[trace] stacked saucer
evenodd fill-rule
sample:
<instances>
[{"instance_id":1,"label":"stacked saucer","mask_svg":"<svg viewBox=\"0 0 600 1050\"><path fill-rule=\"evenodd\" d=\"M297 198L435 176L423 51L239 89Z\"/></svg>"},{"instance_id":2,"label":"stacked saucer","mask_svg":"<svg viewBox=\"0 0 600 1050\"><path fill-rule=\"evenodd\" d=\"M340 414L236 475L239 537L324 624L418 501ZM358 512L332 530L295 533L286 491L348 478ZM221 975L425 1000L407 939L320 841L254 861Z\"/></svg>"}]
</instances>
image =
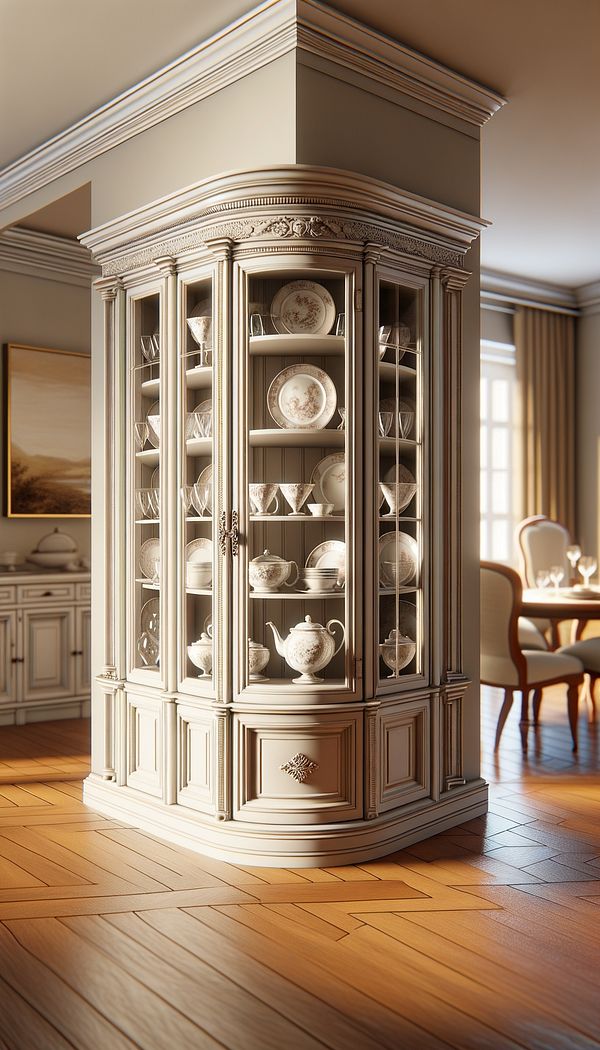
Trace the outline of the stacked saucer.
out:
<instances>
[{"instance_id":1,"label":"stacked saucer","mask_svg":"<svg viewBox=\"0 0 600 1050\"><path fill-rule=\"evenodd\" d=\"M301 572L301 582L308 591L317 592L328 592L336 590L340 588L339 575L339 569L336 567L305 567Z\"/></svg>"}]
</instances>

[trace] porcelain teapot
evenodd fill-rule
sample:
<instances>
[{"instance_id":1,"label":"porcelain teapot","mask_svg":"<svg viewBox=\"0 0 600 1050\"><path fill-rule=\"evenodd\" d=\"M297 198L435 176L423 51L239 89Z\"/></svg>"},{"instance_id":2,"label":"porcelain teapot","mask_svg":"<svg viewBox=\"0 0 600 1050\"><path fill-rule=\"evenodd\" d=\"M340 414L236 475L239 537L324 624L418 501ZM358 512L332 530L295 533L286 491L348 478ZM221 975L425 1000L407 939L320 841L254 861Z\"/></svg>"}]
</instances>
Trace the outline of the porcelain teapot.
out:
<instances>
[{"instance_id":1,"label":"porcelain teapot","mask_svg":"<svg viewBox=\"0 0 600 1050\"><path fill-rule=\"evenodd\" d=\"M294 670L301 672L301 676L292 680L296 684L318 684L324 680L315 674L329 664L345 642L346 634L344 625L337 619L330 619L326 626L313 622L310 615L306 615L304 621L291 628L287 639L282 639L277 628L273 622L266 623L272 630L277 651ZM334 633L331 628L334 623L342 628L342 638L338 646L335 645Z\"/></svg>"},{"instance_id":2,"label":"porcelain teapot","mask_svg":"<svg viewBox=\"0 0 600 1050\"><path fill-rule=\"evenodd\" d=\"M212 671L213 653L213 628L211 623L206 630L208 631L203 631L200 638L192 643L187 647L188 656L191 662L199 669L201 673L198 677L209 677Z\"/></svg>"},{"instance_id":3,"label":"porcelain teapot","mask_svg":"<svg viewBox=\"0 0 600 1050\"><path fill-rule=\"evenodd\" d=\"M298 579L299 571L296 562L286 560L265 550L262 554L251 560L248 567L250 584L255 591L272 592L277 591L280 585L293 586ZM293 567L295 571L295 577L293 581L288 582Z\"/></svg>"}]
</instances>

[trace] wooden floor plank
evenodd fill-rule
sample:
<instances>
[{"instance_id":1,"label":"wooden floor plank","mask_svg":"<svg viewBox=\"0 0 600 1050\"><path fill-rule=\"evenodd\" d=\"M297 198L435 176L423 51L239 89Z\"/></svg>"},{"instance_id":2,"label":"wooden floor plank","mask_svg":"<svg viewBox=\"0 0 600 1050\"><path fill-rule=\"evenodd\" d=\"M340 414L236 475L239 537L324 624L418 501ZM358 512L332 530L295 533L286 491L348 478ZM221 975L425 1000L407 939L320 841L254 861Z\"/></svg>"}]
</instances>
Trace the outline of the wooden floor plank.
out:
<instances>
[{"instance_id":1,"label":"wooden floor plank","mask_svg":"<svg viewBox=\"0 0 600 1050\"><path fill-rule=\"evenodd\" d=\"M14 1050L26 1047L42 1047L46 1050L77 1050L73 1043L69 1041L54 1027L45 1020L43 1016L15 991L11 987L4 979L0 977L0 1050Z\"/></svg>"},{"instance_id":2,"label":"wooden floor plank","mask_svg":"<svg viewBox=\"0 0 600 1050\"><path fill-rule=\"evenodd\" d=\"M120 965L55 919L41 919L34 922L12 922L7 925L19 944L50 970L113 1028L117 1027L131 1042L143 1046L145 1050L162 1050L171 1045L213 1048L222 1045L208 1036L202 1027L192 1023L159 994L154 994L132 976ZM110 1042L99 1041L92 1046L115 1045ZM95 979L88 979L91 972Z\"/></svg>"},{"instance_id":3,"label":"wooden floor plank","mask_svg":"<svg viewBox=\"0 0 600 1050\"><path fill-rule=\"evenodd\" d=\"M56 1029L65 1040L77 1050L95 1050L99 1047L108 1047L112 1050L132 1050L136 1043L125 1036L113 1017L109 1020L87 1002L71 985L55 972L55 967L46 965L36 957L35 953L29 952L6 927L0 924L0 972L5 982L49 1025ZM27 1043L22 1041L12 1044L12 1050L25 1050ZM46 1044L33 1042L31 1050L46 1050ZM30 930L34 924L28 922L27 926ZM68 968L70 960L63 960ZM49 955L54 959L54 953L50 950ZM57 1049L61 1044L57 1041Z\"/></svg>"},{"instance_id":4,"label":"wooden floor plank","mask_svg":"<svg viewBox=\"0 0 600 1050\"><path fill-rule=\"evenodd\" d=\"M153 937L149 933L145 941L131 938L131 922L127 921L125 931L115 922L109 924L100 917L74 917L63 922L69 929L99 950L149 991L162 997L185 1017L224 1045L233 1049L242 1045L249 1050L277 1050L293 1041L299 1050L318 1050L326 1044L293 1025L277 1011L246 991L244 987L219 973L197 955L185 952L187 967L181 962L175 967L174 958L180 959L169 939L156 932Z\"/></svg>"}]
</instances>

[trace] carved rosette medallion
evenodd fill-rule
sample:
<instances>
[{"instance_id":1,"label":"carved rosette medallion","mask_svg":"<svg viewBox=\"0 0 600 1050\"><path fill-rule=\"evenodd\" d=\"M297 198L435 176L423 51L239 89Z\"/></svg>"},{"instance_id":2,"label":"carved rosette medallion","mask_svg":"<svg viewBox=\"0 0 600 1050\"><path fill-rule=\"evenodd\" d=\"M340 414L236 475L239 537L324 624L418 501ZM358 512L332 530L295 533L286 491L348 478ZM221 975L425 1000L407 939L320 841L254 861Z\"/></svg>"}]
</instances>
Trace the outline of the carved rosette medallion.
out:
<instances>
[{"instance_id":1,"label":"carved rosette medallion","mask_svg":"<svg viewBox=\"0 0 600 1050\"><path fill-rule=\"evenodd\" d=\"M289 760L280 766L280 770L286 773L299 783L304 783L320 766L302 753L297 753Z\"/></svg>"}]
</instances>

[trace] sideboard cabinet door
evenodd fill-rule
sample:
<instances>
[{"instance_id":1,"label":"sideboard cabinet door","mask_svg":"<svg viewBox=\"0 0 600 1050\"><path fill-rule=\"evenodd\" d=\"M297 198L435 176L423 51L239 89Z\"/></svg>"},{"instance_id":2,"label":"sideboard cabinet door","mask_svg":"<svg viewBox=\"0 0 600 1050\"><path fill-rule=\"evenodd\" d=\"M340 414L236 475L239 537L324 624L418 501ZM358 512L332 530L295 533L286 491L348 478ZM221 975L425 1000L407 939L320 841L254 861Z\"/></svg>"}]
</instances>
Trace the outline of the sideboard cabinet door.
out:
<instances>
[{"instance_id":1,"label":"sideboard cabinet door","mask_svg":"<svg viewBox=\"0 0 600 1050\"><path fill-rule=\"evenodd\" d=\"M11 611L0 613L0 702L14 703L16 696L16 680L14 659L16 648L16 632L15 613Z\"/></svg>"},{"instance_id":2,"label":"sideboard cabinet door","mask_svg":"<svg viewBox=\"0 0 600 1050\"><path fill-rule=\"evenodd\" d=\"M74 609L24 609L22 615L24 671L23 697L25 701L74 695L74 658L72 654L75 647L75 626Z\"/></svg>"}]
</instances>

